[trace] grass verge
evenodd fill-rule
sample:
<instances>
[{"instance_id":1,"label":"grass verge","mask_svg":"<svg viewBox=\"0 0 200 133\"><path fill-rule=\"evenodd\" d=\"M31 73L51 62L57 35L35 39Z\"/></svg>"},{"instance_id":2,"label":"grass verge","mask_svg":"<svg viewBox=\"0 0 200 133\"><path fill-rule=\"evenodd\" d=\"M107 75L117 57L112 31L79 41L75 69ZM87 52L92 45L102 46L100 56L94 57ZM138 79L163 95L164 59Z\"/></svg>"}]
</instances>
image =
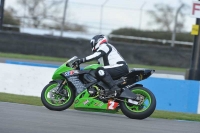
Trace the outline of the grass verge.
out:
<instances>
[{"instance_id":1,"label":"grass verge","mask_svg":"<svg viewBox=\"0 0 200 133\"><path fill-rule=\"evenodd\" d=\"M64 62L69 59L66 58L58 58L54 57L42 56L30 55L20 54L8 53L4 53L0 52L0 57L6 58L21 59L34 60L45 61L60 62Z\"/></svg>"},{"instance_id":2,"label":"grass verge","mask_svg":"<svg viewBox=\"0 0 200 133\"><path fill-rule=\"evenodd\" d=\"M15 103L26 104L38 106L43 106L43 105L39 97L28 96L18 95L11 94L5 93L0 93L0 102L10 102ZM149 117L156 118L170 119L183 120L196 121L200 121L200 114L196 114L180 113L175 112L159 111L157 110ZM73 109L73 106L69 107L72 109ZM120 111L119 114L122 114Z\"/></svg>"},{"instance_id":3,"label":"grass verge","mask_svg":"<svg viewBox=\"0 0 200 133\"><path fill-rule=\"evenodd\" d=\"M18 54L8 53L4 53L0 52L0 57L7 58L22 59L34 60L45 61L60 62L64 62L68 59L66 58L58 58L54 57L40 56L30 55ZM179 68L168 67L156 66L145 65L135 64L129 64L129 67L132 68L148 68L158 70L172 71L185 72L186 70L187 69ZM90 64L93 63L95 62L90 62Z\"/></svg>"}]
</instances>

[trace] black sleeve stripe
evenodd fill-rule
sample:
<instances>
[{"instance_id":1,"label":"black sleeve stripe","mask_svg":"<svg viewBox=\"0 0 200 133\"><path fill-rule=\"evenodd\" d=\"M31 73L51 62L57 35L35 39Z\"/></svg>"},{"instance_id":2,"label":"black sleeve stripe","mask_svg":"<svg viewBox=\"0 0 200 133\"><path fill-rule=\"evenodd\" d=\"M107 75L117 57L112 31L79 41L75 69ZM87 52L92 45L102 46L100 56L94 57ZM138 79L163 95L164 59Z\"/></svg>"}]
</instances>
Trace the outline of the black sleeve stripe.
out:
<instances>
[{"instance_id":1,"label":"black sleeve stripe","mask_svg":"<svg viewBox=\"0 0 200 133\"><path fill-rule=\"evenodd\" d=\"M85 62L89 62L90 61L99 59L99 58L104 56L106 53L103 51L101 50L97 51L101 53L99 55L88 60L85 60Z\"/></svg>"}]
</instances>

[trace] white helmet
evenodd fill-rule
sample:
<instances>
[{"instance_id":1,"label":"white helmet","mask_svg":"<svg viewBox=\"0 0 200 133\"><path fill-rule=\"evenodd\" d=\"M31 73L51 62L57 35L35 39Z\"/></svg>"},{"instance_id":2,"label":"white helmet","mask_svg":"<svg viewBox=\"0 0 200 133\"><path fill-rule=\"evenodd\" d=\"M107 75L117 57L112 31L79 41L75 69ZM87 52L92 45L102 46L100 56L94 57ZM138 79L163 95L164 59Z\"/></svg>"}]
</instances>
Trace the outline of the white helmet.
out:
<instances>
[{"instance_id":1,"label":"white helmet","mask_svg":"<svg viewBox=\"0 0 200 133\"><path fill-rule=\"evenodd\" d=\"M103 35L97 35L93 37L90 42L92 48L92 52L94 52L99 48L101 44L106 43L107 43L107 38Z\"/></svg>"}]
</instances>

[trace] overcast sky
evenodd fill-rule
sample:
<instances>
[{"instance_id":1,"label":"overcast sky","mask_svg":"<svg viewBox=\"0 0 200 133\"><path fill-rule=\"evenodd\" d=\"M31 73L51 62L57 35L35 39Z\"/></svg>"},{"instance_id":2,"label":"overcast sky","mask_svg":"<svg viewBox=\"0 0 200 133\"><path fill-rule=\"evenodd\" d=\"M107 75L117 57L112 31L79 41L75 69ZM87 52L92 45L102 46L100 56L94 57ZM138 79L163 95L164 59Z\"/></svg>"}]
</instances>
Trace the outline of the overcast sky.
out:
<instances>
[{"instance_id":1,"label":"overcast sky","mask_svg":"<svg viewBox=\"0 0 200 133\"><path fill-rule=\"evenodd\" d=\"M103 8L102 23L102 28L105 29L101 32L109 32L110 30L122 27L129 27L145 29L155 29L158 27L149 25L150 18L151 19L148 14L148 10L154 10L154 5L157 3L162 3L169 4L177 9L182 1L184 3L191 7L192 3L193 0L154 0L148 1L150 0L69 0L67 14L67 21L74 22L86 25L90 27L94 27L98 29L100 29L100 20L101 18L100 13L101 9L101 5L106 1L106 2ZM183 12L186 14L186 22L185 20L186 31L190 31L192 26L195 22L194 18L190 17L190 9L188 9ZM18 7L17 4L17 0L6 0L5 4L5 8L10 7L17 9L17 11L23 13L23 9ZM139 19L140 17L141 9L142 7L142 15L141 19ZM46 0L49 1L63 1L61 0ZM58 14L61 16L62 14L63 13ZM63 8L64 6L64 1L63 3Z\"/></svg>"}]
</instances>

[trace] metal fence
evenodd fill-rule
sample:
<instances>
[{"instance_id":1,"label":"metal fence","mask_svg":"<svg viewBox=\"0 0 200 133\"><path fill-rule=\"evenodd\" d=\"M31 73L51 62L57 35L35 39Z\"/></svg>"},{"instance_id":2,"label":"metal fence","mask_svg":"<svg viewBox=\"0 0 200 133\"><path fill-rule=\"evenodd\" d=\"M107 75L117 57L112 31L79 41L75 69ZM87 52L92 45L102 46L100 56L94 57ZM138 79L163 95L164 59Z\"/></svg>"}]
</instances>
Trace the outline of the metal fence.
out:
<instances>
[{"instance_id":1,"label":"metal fence","mask_svg":"<svg viewBox=\"0 0 200 133\"><path fill-rule=\"evenodd\" d=\"M129 4L132 1L128 0L122 2L127 4L126 6L122 5L113 5L114 0L100 0L95 3L88 0L84 1L78 0L39 0L44 2L39 4L37 10L35 12L36 16L30 14L30 8L28 3L20 4L19 0L5 0L5 9L9 10L13 7L13 15L16 19L20 19L20 26L13 26L14 27L24 28L49 29L60 30L60 34L62 37L62 32L64 29L65 24L70 24L72 28L76 24L85 28L84 34L95 34L102 33L110 36L111 37L115 36L121 38L126 38L139 40L152 41L164 43L172 43L184 45L192 45L192 42L185 42L157 39L152 38L136 37L109 35L112 31L121 28L125 27L132 28L140 30L155 30L158 28L154 22L152 25L151 20L152 19L149 15L149 12L153 10L152 8L148 8L150 3L152 6L152 3L144 0L138 1L132 0L133 5ZM194 21L189 15L186 11L185 16L185 23L186 23L184 31L190 31L191 28ZM175 10L179 10L179 5L175 6ZM3 25L6 27L13 27L10 25ZM173 32L173 25L172 23L171 28ZM34 0L26 0L30 2ZM38 20L38 24L36 27L36 23ZM42 18L42 12L44 15ZM172 18L173 20L176 18Z\"/></svg>"},{"instance_id":2,"label":"metal fence","mask_svg":"<svg viewBox=\"0 0 200 133\"><path fill-rule=\"evenodd\" d=\"M109 34L109 36L108 34L109 38L120 38L124 39L137 40L144 41L155 42L159 42L161 44L172 44L172 41L175 45L180 45L191 46L194 44L191 42L178 41L174 41L174 43L172 40L158 39L151 38L141 37L129 36L119 35Z\"/></svg>"}]
</instances>

